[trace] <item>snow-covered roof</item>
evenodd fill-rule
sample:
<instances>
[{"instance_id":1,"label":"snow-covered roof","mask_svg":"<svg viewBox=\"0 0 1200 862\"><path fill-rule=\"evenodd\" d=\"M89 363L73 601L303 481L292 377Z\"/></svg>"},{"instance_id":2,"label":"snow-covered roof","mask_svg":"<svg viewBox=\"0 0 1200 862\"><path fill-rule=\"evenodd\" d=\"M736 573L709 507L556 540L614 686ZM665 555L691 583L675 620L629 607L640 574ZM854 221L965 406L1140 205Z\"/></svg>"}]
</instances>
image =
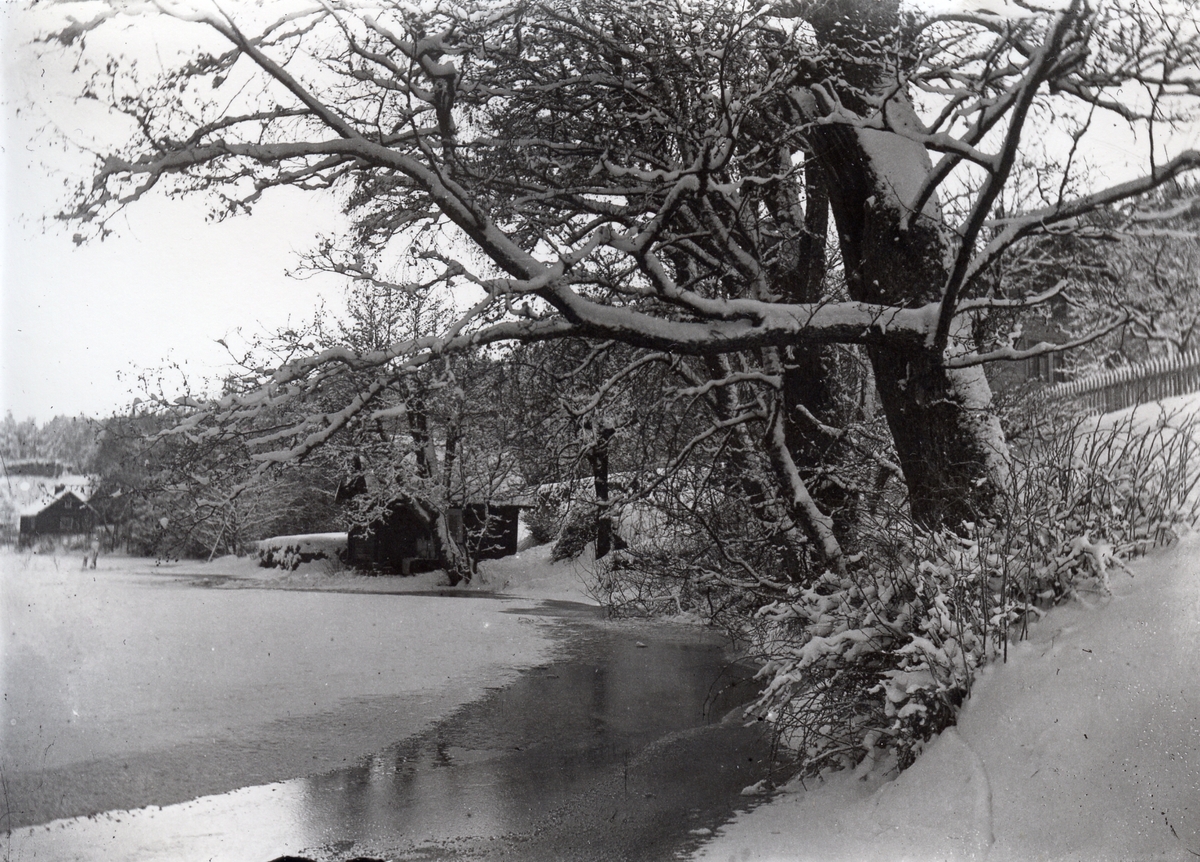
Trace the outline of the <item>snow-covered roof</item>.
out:
<instances>
[{"instance_id":1,"label":"snow-covered roof","mask_svg":"<svg viewBox=\"0 0 1200 862\"><path fill-rule=\"evenodd\" d=\"M88 503L96 482L92 477L76 474L62 474L57 477L7 474L0 478L0 509L22 516L35 515L67 494L72 494L82 503Z\"/></svg>"},{"instance_id":2,"label":"snow-covered roof","mask_svg":"<svg viewBox=\"0 0 1200 862\"><path fill-rule=\"evenodd\" d=\"M73 496L82 504L86 504L87 499L72 489L65 489L57 493L52 493L16 507L19 515L23 517L32 516L38 514L65 497Z\"/></svg>"}]
</instances>

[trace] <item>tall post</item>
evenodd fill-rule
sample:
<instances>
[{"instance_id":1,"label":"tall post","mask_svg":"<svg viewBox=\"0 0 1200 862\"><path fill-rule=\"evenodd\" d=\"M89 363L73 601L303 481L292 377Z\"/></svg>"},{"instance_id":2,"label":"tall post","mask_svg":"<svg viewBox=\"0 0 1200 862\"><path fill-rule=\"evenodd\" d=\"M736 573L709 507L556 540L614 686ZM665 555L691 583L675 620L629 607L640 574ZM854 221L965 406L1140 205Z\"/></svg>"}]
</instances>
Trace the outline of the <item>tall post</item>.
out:
<instances>
[{"instance_id":1,"label":"tall post","mask_svg":"<svg viewBox=\"0 0 1200 862\"><path fill-rule=\"evenodd\" d=\"M608 506L609 498L609 447L611 438L615 435L615 429L604 421L596 426L593 442L589 450L589 458L592 467L597 510L595 557L598 561L612 550L612 521Z\"/></svg>"}]
</instances>

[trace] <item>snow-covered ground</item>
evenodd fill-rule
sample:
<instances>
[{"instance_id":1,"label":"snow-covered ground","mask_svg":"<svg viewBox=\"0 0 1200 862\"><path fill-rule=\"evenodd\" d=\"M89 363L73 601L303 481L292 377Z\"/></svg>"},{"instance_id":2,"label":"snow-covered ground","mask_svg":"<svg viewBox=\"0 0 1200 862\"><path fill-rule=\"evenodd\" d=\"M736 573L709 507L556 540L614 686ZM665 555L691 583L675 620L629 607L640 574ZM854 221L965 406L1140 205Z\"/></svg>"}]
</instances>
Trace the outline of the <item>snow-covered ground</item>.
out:
<instances>
[{"instance_id":1,"label":"snow-covered ground","mask_svg":"<svg viewBox=\"0 0 1200 862\"><path fill-rule=\"evenodd\" d=\"M531 548L505 558L480 563L473 588L527 597L598 604L590 589L595 580L590 549L577 560L550 562L551 544Z\"/></svg>"},{"instance_id":2,"label":"snow-covered ground","mask_svg":"<svg viewBox=\"0 0 1200 862\"><path fill-rule=\"evenodd\" d=\"M439 600L427 597L313 596L313 590L344 594L438 590L445 585L437 573L408 578L365 577L318 560L291 572L259 568L252 559L167 564L102 557L97 572L79 571L77 559L6 554L0 588L3 764L6 777L32 769L70 771L74 765L205 737L254 740L288 729L278 721L266 728L265 716L287 716L304 736L304 771L329 767L376 744L369 734L312 732L326 726L311 720L353 700L360 713L370 697L414 695L412 721L423 724L545 657L552 646L534 619L499 613L493 602ZM1055 607L1010 653L1008 662L984 670L956 726L931 742L916 764L902 774L833 775L792 785L722 829L692 857L697 862L835 860L1200 860L1200 535L1130 565L1130 574L1113 577L1113 596ZM547 546L483 565L471 589L514 596L589 601L587 564L549 563ZM264 590L261 610L219 598L228 589ZM154 608L123 605L119 598L157 584ZM262 636L275 639L291 651L287 658L261 655ZM463 636L437 640L436 654L420 652L446 626ZM199 577L216 588L200 591L169 586ZM117 627L95 625L96 613L120 615ZM1168 411L1200 405L1194 397L1165 403ZM291 765L258 778L262 783L284 777ZM332 637L344 649L320 649ZM294 614L274 620L268 610Z\"/></svg>"},{"instance_id":3,"label":"snow-covered ground","mask_svg":"<svg viewBox=\"0 0 1200 862\"><path fill-rule=\"evenodd\" d=\"M1194 533L1176 546L1129 565L1131 576L1116 575L1111 599L1055 607L1025 641L1010 648L1008 663L985 669L963 711L958 727L933 740L916 763L901 775L876 775L861 781L846 773L789 785L772 800L736 819L692 857L695 862L796 862L970 860L1025 862L1029 860L1200 860L1200 538Z\"/></svg>"},{"instance_id":4,"label":"snow-covered ground","mask_svg":"<svg viewBox=\"0 0 1200 862\"><path fill-rule=\"evenodd\" d=\"M185 561L163 564L139 560L138 569L195 577L218 577L224 579L220 586L230 588L256 588L358 592L417 593L448 589L449 580L443 571L433 571L405 577L361 574L337 562L325 559L302 563L294 570L260 567L256 557L228 557L208 563ZM529 548L505 558L480 562L472 583L458 587L457 591L496 593L513 597L597 604L590 587L594 581L590 551L576 560L550 561L551 544Z\"/></svg>"},{"instance_id":5,"label":"snow-covered ground","mask_svg":"<svg viewBox=\"0 0 1200 862\"><path fill-rule=\"evenodd\" d=\"M1200 414L1200 393L1191 393L1154 402L1129 407L1119 411L1098 416L1088 422L1087 426L1111 427L1123 425L1131 420L1135 427L1146 430L1165 420L1177 426L1183 421Z\"/></svg>"}]
</instances>

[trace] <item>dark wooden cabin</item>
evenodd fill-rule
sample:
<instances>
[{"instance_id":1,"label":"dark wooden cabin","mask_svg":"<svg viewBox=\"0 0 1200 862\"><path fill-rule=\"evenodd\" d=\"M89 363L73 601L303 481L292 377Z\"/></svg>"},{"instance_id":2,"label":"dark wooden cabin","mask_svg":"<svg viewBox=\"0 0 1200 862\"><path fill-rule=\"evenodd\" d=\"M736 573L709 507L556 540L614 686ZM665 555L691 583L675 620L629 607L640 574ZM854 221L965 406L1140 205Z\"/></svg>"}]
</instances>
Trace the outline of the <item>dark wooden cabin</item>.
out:
<instances>
[{"instance_id":1,"label":"dark wooden cabin","mask_svg":"<svg viewBox=\"0 0 1200 862\"><path fill-rule=\"evenodd\" d=\"M346 562L360 568L408 575L439 568L443 562L439 557L434 520L412 504L395 499L388 507L385 514L366 525L358 525L348 530ZM465 549L472 562L495 559L517 553L519 506L513 498L504 502L478 502L450 507L446 513L446 527L458 544ZM353 461L351 474L339 484L335 497L337 503L347 503L370 490L372 479L364 470L361 460L356 456Z\"/></svg>"},{"instance_id":2,"label":"dark wooden cabin","mask_svg":"<svg viewBox=\"0 0 1200 862\"><path fill-rule=\"evenodd\" d=\"M428 523L410 506L397 502L390 506L387 515L367 525L360 525L349 529L347 543L347 563L377 571L409 575L438 568L441 564L432 525ZM520 506L478 503L452 508L447 513L447 527L473 561L496 559L516 553Z\"/></svg>"},{"instance_id":3,"label":"dark wooden cabin","mask_svg":"<svg viewBox=\"0 0 1200 862\"><path fill-rule=\"evenodd\" d=\"M412 574L437 568L436 544L431 526L412 508L402 503L397 502L390 505L386 515L367 525L356 525L347 532L347 562L358 567L391 573Z\"/></svg>"},{"instance_id":4,"label":"dark wooden cabin","mask_svg":"<svg viewBox=\"0 0 1200 862\"><path fill-rule=\"evenodd\" d=\"M60 493L40 508L21 515L19 525L18 544L23 547L30 545L44 538L56 538L91 534L95 526L95 514L85 501L71 491L67 490Z\"/></svg>"}]
</instances>

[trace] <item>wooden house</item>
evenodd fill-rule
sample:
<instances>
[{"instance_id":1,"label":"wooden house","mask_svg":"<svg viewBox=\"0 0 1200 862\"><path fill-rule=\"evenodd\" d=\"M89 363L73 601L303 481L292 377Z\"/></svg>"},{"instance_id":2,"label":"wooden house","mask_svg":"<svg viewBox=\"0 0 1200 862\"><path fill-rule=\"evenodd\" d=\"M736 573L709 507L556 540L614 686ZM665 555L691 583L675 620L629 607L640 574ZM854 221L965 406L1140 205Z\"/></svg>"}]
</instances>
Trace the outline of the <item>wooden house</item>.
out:
<instances>
[{"instance_id":1,"label":"wooden house","mask_svg":"<svg viewBox=\"0 0 1200 862\"><path fill-rule=\"evenodd\" d=\"M437 514L417 504L394 499L383 513L369 523L352 526L347 533L346 562L360 568L407 575L435 569L442 565L435 533ZM494 487L469 489L462 487L455 489L457 498L475 501L450 506L445 513L445 527L456 543L464 549L472 562L501 558L517 552L520 509L536 505L536 500L522 498L523 483L511 479ZM380 495L380 489L375 477L355 457L352 474L341 482L335 496L335 502L346 503L368 492Z\"/></svg>"},{"instance_id":2,"label":"wooden house","mask_svg":"<svg viewBox=\"0 0 1200 862\"><path fill-rule=\"evenodd\" d=\"M438 568L441 564L438 554L434 522L415 507L401 502L393 502L384 515L365 525L356 525L347 532L347 563L376 571L409 575ZM448 508L445 525L457 543L466 550L472 561L496 559L516 553L520 506L489 503L474 503Z\"/></svg>"},{"instance_id":3,"label":"wooden house","mask_svg":"<svg viewBox=\"0 0 1200 862\"><path fill-rule=\"evenodd\" d=\"M90 535L96 526L95 514L85 499L73 490L63 489L45 499L33 503L21 510L18 534L18 547L28 547L43 539L63 540L73 537Z\"/></svg>"},{"instance_id":4,"label":"wooden house","mask_svg":"<svg viewBox=\"0 0 1200 862\"><path fill-rule=\"evenodd\" d=\"M437 567L437 552L432 523L415 508L400 502L393 502L382 516L365 525L359 524L351 527L347 536L347 562L354 566L388 573L413 574Z\"/></svg>"}]
</instances>

